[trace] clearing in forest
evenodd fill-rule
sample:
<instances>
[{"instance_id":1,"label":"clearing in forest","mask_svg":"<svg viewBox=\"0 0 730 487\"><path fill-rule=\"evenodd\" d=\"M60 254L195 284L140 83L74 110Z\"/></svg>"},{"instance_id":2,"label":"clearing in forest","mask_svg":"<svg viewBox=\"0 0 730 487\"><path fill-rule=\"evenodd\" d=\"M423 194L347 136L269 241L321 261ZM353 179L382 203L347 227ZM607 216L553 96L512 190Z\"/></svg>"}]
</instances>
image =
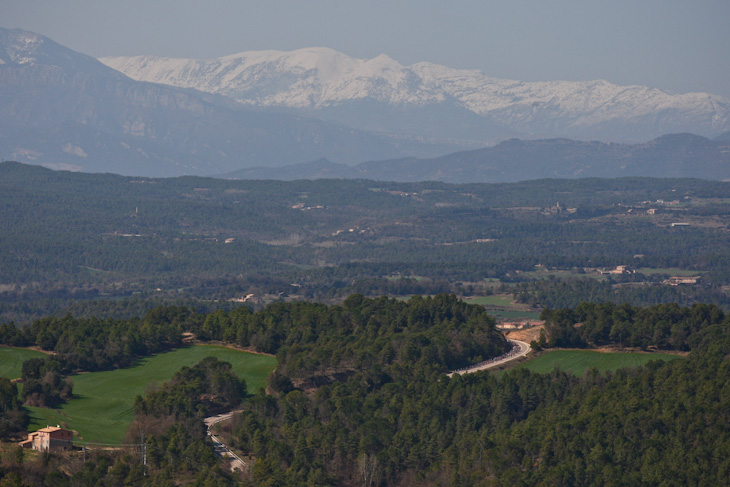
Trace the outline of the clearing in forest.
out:
<instances>
[{"instance_id":1,"label":"clearing in forest","mask_svg":"<svg viewBox=\"0 0 730 487\"><path fill-rule=\"evenodd\" d=\"M205 345L196 345L140 359L131 368L89 373L72 376L74 384L73 399L58 408L30 408L32 419L29 427L31 431L50 425L61 424L77 432L80 438L74 439L82 445L84 441L115 444L123 442L126 430L133 418L133 405L137 395L144 395L150 384L155 383L159 385L168 380L183 366L192 366L207 356L214 356L220 360L230 362L235 373L246 380L249 394L254 394L265 385L265 379L276 366L276 359L270 356L239 351L221 346Z\"/></svg>"},{"instance_id":2,"label":"clearing in forest","mask_svg":"<svg viewBox=\"0 0 730 487\"><path fill-rule=\"evenodd\" d=\"M543 373L552 372L555 368L578 375L583 375L586 369L594 367L600 371L613 371L625 367L636 367L644 365L653 360L670 360L682 358L681 355L658 353L630 352L614 352L610 353L585 350L556 350L545 353L517 366L516 368L526 368L534 372Z\"/></svg>"},{"instance_id":3,"label":"clearing in forest","mask_svg":"<svg viewBox=\"0 0 730 487\"><path fill-rule=\"evenodd\" d=\"M41 352L24 348L19 348L2 346L0 349L0 377L4 377L12 380L21 377L22 367L22 363L27 360L34 358L44 358L48 356Z\"/></svg>"},{"instance_id":4,"label":"clearing in forest","mask_svg":"<svg viewBox=\"0 0 730 487\"><path fill-rule=\"evenodd\" d=\"M463 298L466 303L484 306L488 313L499 321L518 321L539 320L540 311L532 308L528 305L516 303L511 294L496 294L487 296L473 297Z\"/></svg>"}]
</instances>

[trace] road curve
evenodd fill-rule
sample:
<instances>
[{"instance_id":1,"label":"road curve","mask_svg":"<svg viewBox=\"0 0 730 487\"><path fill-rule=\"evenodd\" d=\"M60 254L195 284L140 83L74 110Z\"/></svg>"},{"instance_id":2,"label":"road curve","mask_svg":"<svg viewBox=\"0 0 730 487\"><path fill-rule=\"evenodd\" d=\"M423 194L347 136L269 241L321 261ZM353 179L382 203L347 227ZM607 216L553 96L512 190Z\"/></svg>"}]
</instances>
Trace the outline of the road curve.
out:
<instances>
[{"instance_id":1,"label":"road curve","mask_svg":"<svg viewBox=\"0 0 730 487\"><path fill-rule=\"evenodd\" d=\"M456 374L461 375L488 369L499 366L523 356L527 354L531 351L531 347L525 342L511 339L507 340L514 345L510 352L502 356L461 369L453 371L447 375L450 377ZM210 417L203 419L207 427L207 432L214 444L215 451L219 456L231 458L230 466L231 470L248 470L249 465L241 459L224 444L212 433L211 428L216 424L230 419L232 415L241 411L231 411L231 412Z\"/></svg>"},{"instance_id":2,"label":"road curve","mask_svg":"<svg viewBox=\"0 0 730 487\"><path fill-rule=\"evenodd\" d=\"M227 413L205 418L204 421L207 427L207 432L214 444L214 449L216 454L224 458L231 458L229 465L231 470L240 470L244 471L248 470L249 465L241 459L214 435L212 434L211 427L223 421L229 420L234 414L241 411L232 411Z\"/></svg>"},{"instance_id":3,"label":"road curve","mask_svg":"<svg viewBox=\"0 0 730 487\"><path fill-rule=\"evenodd\" d=\"M523 356L527 354L531 351L531 347L525 342L512 339L507 340L515 346L508 353L502 356L467 367L453 371L447 375L451 377L455 374L461 375L488 369L499 366Z\"/></svg>"}]
</instances>

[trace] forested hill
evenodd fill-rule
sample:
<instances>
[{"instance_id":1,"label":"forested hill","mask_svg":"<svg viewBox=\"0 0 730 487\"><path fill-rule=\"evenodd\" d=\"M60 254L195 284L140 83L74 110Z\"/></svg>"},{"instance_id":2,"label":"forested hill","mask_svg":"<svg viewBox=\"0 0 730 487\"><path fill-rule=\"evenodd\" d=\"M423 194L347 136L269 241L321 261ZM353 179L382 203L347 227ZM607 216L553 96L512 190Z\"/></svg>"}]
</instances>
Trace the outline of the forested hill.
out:
<instances>
[{"instance_id":1,"label":"forested hill","mask_svg":"<svg viewBox=\"0 0 730 487\"><path fill-rule=\"evenodd\" d=\"M372 485L404 486L423 485L485 486L656 486L725 485L730 462L726 453L730 447L730 436L726 412L730 406L730 369L726 350L730 347L730 324L725 320L711 324L695 337L697 345L687 359L650 363L647 367L604 374L589 370L580 378L558 370L548 374L534 374L522 369L498 376L486 373L446 378L443 374L433 373L393 376L391 383L367 382L363 376L320 389L313 397L295 391L275 398L257 395L234 425L236 446L258 457L252 471L254 485L362 485L363 478L373 478Z\"/></svg>"},{"instance_id":2,"label":"forested hill","mask_svg":"<svg viewBox=\"0 0 730 487\"><path fill-rule=\"evenodd\" d=\"M605 374L589 369L581 378L556 370L548 374L534 374L520 368L500 375L487 373L448 377L422 359L415 367L391 366L381 360L390 355L386 349L372 365L341 382L323 386L310 396L284 387L278 397L257 395L234 423L233 435L236 447L257 457L251 476L255 485L391 485L524 486L621 485L721 485L730 465L729 457L716 454L730 448L730 435L725 412L730 405L730 370L727 350L730 345L730 320L719 308L708 304L684 308L672 306L641 308L586 305L574 311L574 319L587 319L608 328L634 327L651 345L667 346L681 336L675 348L692 350L688 358ZM405 309L429 311L438 322L439 310L455 309L446 296L431 300L411 300ZM330 355L318 346L299 350L298 364ZM390 306L385 300L367 303L369 309L383 310ZM286 373L297 372L291 361ZM362 302L355 296L348 307ZM287 384L280 376L276 384Z\"/></svg>"},{"instance_id":3,"label":"forested hill","mask_svg":"<svg viewBox=\"0 0 730 487\"><path fill-rule=\"evenodd\" d=\"M281 368L269 380L272 393L251 396L229 430L232 445L255 460L245 481L222 473L204 440L202 385L228 383L226 365L210 359L183 370L171 381L135 401L135 425L164 424L145 439L151 452L144 476L139 457L104 451L91 452L87 464L57 456L2 463L0 474L17 479L17 485L145 485L233 485L274 486L302 485L381 486L445 485L464 486L655 486L724 485L730 466L730 425L726 414L730 407L730 318L715 306L631 308L587 305L551 316L559 322L586 318L587 335L595 336L596 330L637 326L653 346L683 336L676 348L689 347L689 357L603 374L591 369L580 377L558 370L543 375L525 369L446 376L447 366L503 352L505 343L482 308L461 303L453 296L415 297L406 302L386 298L368 299L356 294L337 307L310 303L276 303L257 313L245 308L202 315L183 308L159 308L141 320L103 325L82 320L42 320L20 331L10 324L1 328L2 341L28 339L62 351L93 355L97 347L125 341L139 350L159 331L162 345L185 329L199 336L276 352ZM63 369L64 352L45 360ZM83 330L95 325L99 332L89 337ZM195 450L197 462L185 456Z\"/></svg>"},{"instance_id":4,"label":"forested hill","mask_svg":"<svg viewBox=\"0 0 730 487\"><path fill-rule=\"evenodd\" d=\"M21 347L33 346L54 353L49 360L56 362L60 372L105 370L128 367L138 358L182 346L182 332L190 332L202 341L220 341L278 356L278 372L292 379L304 380L341 372L375 368L406 367L438 370L442 373L503 354L511 347L482 307L467 304L452 295L425 297L415 296L407 301L386 298L370 299L353 294L340 305L329 306L315 303L274 303L255 313L245 305L229 311L218 310L212 313L198 313L188 308L172 306L155 308L142 317L123 320L78 319L68 315L62 318L47 317L37 320L26 328L9 323L0 324L0 344Z\"/></svg>"}]
</instances>

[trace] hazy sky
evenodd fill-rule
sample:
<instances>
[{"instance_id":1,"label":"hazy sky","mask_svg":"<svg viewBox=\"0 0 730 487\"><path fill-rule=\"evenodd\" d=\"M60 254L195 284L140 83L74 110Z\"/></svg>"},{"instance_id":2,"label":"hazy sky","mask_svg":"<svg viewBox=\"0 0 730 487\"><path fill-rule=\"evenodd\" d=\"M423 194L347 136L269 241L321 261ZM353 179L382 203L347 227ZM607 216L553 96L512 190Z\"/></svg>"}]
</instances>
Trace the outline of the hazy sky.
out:
<instances>
[{"instance_id":1,"label":"hazy sky","mask_svg":"<svg viewBox=\"0 0 730 487\"><path fill-rule=\"evenodd\" d=\"M70 48L94 56L151 54L163 56L209 58L250 50L288 50L316 46L330 47L355 57L372 58L383 52L403 64L427 61L458 68L478 69L490 76L523 80L577 80L604 79L619 84L641 84L680 92L703 91L730 97L730 0L458 0L444 1L422 0L260 0L0 0L0 27L18 27L45 35Z\"/></svg>"}]
</instances>

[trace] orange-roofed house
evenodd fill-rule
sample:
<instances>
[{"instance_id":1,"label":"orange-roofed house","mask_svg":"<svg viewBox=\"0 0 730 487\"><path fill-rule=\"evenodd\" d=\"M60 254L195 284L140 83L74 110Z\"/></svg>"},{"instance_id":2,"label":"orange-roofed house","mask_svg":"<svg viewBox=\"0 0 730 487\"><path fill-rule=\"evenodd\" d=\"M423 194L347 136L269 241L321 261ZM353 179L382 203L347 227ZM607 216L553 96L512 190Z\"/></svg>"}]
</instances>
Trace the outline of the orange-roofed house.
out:
<instances>
[{"instance_id":1,"label":"orange-roofed house","mask_svg":"<svg viewBox=\"0 0 730 487\"><path fill-rule=\"evenodd\" d=\"M20 442L20 446L24 448L42 451L70 450L73 445L73 435L72 431L57 427L48 426L29 434L27 440Z\"/></svg>"}]
</instances>

